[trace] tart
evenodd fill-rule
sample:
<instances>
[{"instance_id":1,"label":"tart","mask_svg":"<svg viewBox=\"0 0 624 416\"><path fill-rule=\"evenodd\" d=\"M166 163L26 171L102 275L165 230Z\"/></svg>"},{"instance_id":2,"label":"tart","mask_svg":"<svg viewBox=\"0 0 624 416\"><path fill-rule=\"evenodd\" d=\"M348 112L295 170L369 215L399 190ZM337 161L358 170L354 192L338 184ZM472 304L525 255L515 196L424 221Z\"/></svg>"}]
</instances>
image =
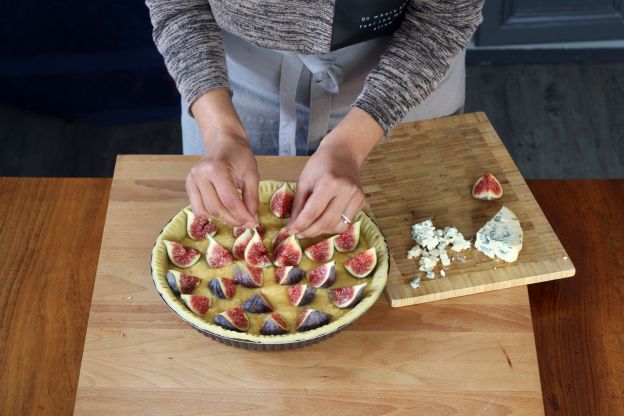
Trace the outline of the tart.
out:
<instances>
[{"instance_id":1,"label":"tart","mask_svg":"<svg viewBox=\"0 0 624 416\"><path fill-rule=\"evenodd\" d=\"M182 319L206 335L231 345L263 350L283 349L311 344L329 336L355 320L374 304L384 288L388 273L388 252L383 236L372 220L363 212L358 213L352 221L357 224L357 243L351 251L333 250L330 260L325 254L316 261L314 255L305 255L305 250L324 241L342 241L339 236L324 235L313 239L298 240L292 236L277 236L290 219L283 209L276 215L276 192L295 190L294 184L272 181L261 181L259 188L261 228L242 238L243 232L215 219L209 221L217 233L205 233L205 238L197 240L197 232L191 237L187 230L192 228L187 222L195 218L189 214L191 208L185 207L165 225L154 245L151 262L153 283L164 302ZM344 267L351 259L366 252L374 252L377 261L370 273L353 274ZM182 245L188 252L202 254L198 262L195 258L188 260L190 265L182 264L185 260L179 256L172 260L171 242ZM186 284L184 293L179 292L180 276L194 276L193 285ZM296 293L297 287L306 285L315 289L314 295ZM189 299L202 300L200 308L190 306ZM353 293L353 299L348 299L348 293ZM273 248L274 239L280 244ZM246 246L244 250L236 244ZM229 256L234 250L238 254ZM282 207L287 205L280 201Z\"/></svg>"}]
</instances>

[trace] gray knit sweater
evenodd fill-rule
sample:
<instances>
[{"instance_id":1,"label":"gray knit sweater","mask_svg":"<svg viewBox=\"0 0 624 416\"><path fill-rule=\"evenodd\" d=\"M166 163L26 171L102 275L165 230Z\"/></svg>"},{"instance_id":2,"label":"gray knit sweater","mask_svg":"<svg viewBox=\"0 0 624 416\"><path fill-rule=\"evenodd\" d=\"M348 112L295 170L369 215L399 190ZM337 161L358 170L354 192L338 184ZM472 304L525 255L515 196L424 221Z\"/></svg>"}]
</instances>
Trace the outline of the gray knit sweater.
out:
<instances>
[{"instance_id":1,"label":"gray knit sweater","mask_svg":"<svg viewBox=\"0 0 624 416\"><path fill-rule=\"evenodd\" d=\"M217 88L229 88L222 38L219 27L261 47L305 54L322 54L330 51L335 8L337 0L146 0L154 27L153 36L157 47L163 56L168 70L175 80L181 94L189 105L206 91ZM482 0L409 0L404 18L393 35L388 48L382 56L379 64L368 76L362 91L354 104L372 116L387 133L410 109L423 101L444 77L454 57L466 47L481 19Z\"/></svg>"}]
</instances>

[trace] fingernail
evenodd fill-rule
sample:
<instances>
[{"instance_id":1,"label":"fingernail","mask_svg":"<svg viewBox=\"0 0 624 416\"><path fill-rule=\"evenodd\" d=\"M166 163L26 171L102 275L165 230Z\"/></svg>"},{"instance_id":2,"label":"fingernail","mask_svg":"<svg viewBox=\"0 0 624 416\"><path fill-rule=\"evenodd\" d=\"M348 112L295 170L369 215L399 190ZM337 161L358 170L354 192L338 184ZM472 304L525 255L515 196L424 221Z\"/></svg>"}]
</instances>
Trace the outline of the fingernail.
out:
<instances>
[{"instance_id":1,"label":"fingernail","mask_svg":"<svg viewBox=\"0 0 624 416\"><path fill-rule=\"evenodd\" d=\"M258 225L255 222L251 221L247 222L244 226L246 228L254 228Z\"/></svg>"},{"instance_id":2,"label":"fingernail","mask_svg":"<svg viewBox=\"0 0 624 416\"><path fill-rule=\"evenodd\" d=\"M305 237L301 234L297 233L296 236L297 239L301 239Z\"/></svg>"}]
</instances>

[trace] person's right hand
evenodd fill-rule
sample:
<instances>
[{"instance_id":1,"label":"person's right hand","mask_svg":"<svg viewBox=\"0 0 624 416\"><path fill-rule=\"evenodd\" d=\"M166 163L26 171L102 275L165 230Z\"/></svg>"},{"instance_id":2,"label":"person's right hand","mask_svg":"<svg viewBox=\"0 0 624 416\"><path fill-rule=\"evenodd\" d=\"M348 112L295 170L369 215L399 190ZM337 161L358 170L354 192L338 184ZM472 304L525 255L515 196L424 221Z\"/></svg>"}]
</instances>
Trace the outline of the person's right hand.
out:
<instances>
[{"instance_id":1,"label":"person's right hand","mask_svg":"<svg viewBox=\"0 0 624 416\"><path fill-rule=\"evenodd\" d=\"M228 92L224 90L215 90L205 94L193 104L192 111L198 123L204 139L205 155L191 170L186 179L186 188L194 215L220 219L233 226L255 227L258 223L258 192L259 178L257 164L247 138L246 132L235 112ZM242 200L239 191L242 191Z\"/></svg>"}]
</instances>

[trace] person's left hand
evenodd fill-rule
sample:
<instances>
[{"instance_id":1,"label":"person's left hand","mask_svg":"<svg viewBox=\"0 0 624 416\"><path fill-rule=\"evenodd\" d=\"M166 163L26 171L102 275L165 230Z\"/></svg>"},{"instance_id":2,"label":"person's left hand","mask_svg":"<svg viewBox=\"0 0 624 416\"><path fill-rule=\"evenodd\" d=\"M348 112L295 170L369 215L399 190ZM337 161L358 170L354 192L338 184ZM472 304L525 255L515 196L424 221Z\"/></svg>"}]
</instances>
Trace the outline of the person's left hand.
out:
<instances>
[{"instance_id":1,"label":"person's left hand","mask_svg":"<svg viewBox=\"0 0 624 416\"><path fill-rule=\"evenodd\" d=\"M358 171L360 166L351 153L335 145L321 145L306 164L300 176L297 186L291 221L287 230L299 238L308 238L323 234L336 234L345 231L347 224L343 221L342 214L351 220L360 211L364 204L365 196L361 188Z\"/></svg>"}]
</instances>

